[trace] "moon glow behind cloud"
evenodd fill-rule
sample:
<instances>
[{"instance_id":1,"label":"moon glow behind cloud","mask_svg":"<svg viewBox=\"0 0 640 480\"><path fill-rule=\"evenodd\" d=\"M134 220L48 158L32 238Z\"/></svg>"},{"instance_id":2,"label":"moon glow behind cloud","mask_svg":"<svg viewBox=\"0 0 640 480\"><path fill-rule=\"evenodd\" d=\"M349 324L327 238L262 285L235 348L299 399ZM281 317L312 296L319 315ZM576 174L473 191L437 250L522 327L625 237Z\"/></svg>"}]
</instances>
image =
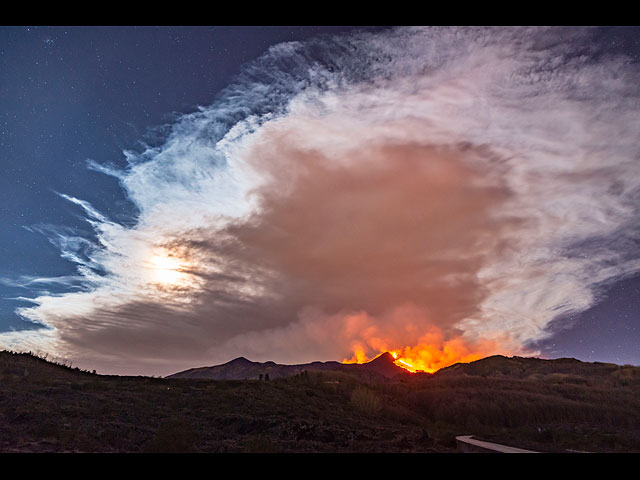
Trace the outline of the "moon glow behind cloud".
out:
<instances>
[{"instance_id":1,"label":"moon glow behind cloud","mask_svg":"<svg viewBox=\"0 0 640 480\"><path fill-rule=\"evenodd\" d=\"M87 287L84 291L35 298L36 305L19 311L24 317L51 327L47 330L5 334L3 343L19 347L39 346L105 372L163 374L204 363L224 362L235 356L292 363L330 359L363 360L390 349L429 369L494 353L531 353L528 345L549 335L548 327L554 319L590 308L604 285L637 272L637 198L640 185L637 119L640 112L637 69L623 57L603 54L587 29L435 28L402 29L276 45L254 63L209 106L177 119L163 144L140 152L126 152L129 164L125 170L95 164L91 167L116 177L140 213L134 225L121 225L81 199L65 196L84 212L97 241L54 228L50 233L66 258L74 259Z\"/></svg>"}]
</instances>

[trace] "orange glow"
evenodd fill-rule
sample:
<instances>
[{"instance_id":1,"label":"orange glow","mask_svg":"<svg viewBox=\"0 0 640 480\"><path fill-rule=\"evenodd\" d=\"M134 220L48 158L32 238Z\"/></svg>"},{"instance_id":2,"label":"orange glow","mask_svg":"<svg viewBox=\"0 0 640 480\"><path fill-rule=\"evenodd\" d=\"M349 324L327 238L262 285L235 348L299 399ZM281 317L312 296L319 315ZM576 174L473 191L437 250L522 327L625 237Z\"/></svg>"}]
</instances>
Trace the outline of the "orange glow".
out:
<instances>
[{"instance_id":1,"label":"orange glow","mask_svg":"<svg viewBox=\"0 0 640 480\"><path fill-rule=\"evenodd\" d=\"M402 350L397 350L391 352L396 360L395 364L412 372L422 371L432 373L442 368L458 363L468 363L485 357L488 354L481 351L470 351L460 339L455 339L448 342L440 349L431 345L420 345L413 347L406 347Z\"/></svg>"},{"instance_id":2,"label":"orange glow","mask_svg":"<svg viewBox=\"0 0 640 480\"><path fill-rule=\"evenodd\" d=\"M466 363L481 359L497 352L497 343L489 341L483 341L472 345L467 343L458 336L445 341L442 332L434 327L429 333L423 336L415 346L406 346L402 348L379 348L379 351L370 357L366 354L365 349L361 344L354 345L352 358L344 359L342 363L364 363L370 361L381 353L388 351L395 360L395 364L413 373L422 372L434 373L438 370L457 363Z\"/></svg>"}]
</instances>

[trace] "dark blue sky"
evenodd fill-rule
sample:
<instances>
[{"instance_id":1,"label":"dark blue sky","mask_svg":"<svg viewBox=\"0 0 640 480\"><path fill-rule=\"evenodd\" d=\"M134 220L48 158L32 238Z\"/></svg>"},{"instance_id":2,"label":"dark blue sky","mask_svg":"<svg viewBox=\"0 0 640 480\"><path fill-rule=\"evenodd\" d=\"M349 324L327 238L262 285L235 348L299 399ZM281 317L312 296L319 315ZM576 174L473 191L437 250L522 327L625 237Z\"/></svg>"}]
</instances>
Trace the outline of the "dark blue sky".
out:
<instances>
[{"instance_id":1,"label":"dark blue sky","mask_svg":"<svg viewBox=\"0 0 640 480\"><path fill-rule=\"evenodd\" d=\"M33 298L39 293L38 285L15 286L22 277L55 277L74 274L76 265L60 256L60 250L42 233L50 225L71 227L93 235L76 207L56 194L61 193L88 201L99 210L120 223L132 222L136 215L135 207L125 198L116 178L86 168L88 159L103 164L125 165L124 149L142 149L142 141L152 142L163 135L160 126L171 123L176 115L194 111L198 105L209 105L220 91L231 82L245 64L257 58L271 46L284 41L303 40L320 34L349 32L353 27L15 27L0 27L0 332L39 327L13 313L16 307L30 305L17 297ZM563 330L539 345L545 355L552 357L574 357L584 360L640 364L640 277L625 279L606 290L599 304L572 318L573 327ZM621 29L618 34L606 37L612 49L636 56L640 35L634 29ZM47 283L46 292L64 292L61 288Z\"/></svg>"},{"instance_id":2,"label":"dark blue sky","mask_svg":"<svg viewBox=\"0 0 640 480\"><path fill-rule=\"evenodd\" d=\"M593 307L572 317L569 323L572 327L559 329L552 323L549 327L557 331L553 337L539 344L544 353L551 358L572 357L587 361L609 362L623 365L625 364L640 365L640 278L636 277L615 284L604 292L600 301Z\"/></svg>"}]
</instances>

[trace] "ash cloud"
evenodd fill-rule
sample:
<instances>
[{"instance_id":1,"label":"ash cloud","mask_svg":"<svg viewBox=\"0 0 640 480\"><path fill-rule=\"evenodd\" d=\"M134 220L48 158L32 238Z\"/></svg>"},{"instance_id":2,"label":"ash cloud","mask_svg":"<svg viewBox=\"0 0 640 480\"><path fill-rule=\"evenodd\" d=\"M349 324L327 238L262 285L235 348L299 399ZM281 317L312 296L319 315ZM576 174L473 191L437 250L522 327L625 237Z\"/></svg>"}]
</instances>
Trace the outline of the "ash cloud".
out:
<instances>
[{"instance_id":1,"label":"ash cloud","mask_svg":"<svg viewBox=\"0 0 640 480\"><path fill-rule=\"evenodd\" d=\"M11 347L35 344L105 373L167 374L184 368L227 361L236 356L291 363L348 358L356 347L372 355L382 348L406 348L428 337L432 343L460 342L487 353L525 353L528 344L548 336L551 321L592 306L604 285L640 271L637 245L640 169L636 120L640 111L637 65L592 43L594 30L570 28L402 28L391 31L276 45L253 65L211 105L177 120L163 144L140 153L126 152L130 165L124 171L92 165L117 178L140 214L134 226L111 222L83 200L65 196L83 209L99 240L85 250L78 272L92 288L55 297L46 295L34 299L36 306L19 310L24 317L51 327L36 339L31 331L0 336L0 342ZM159 250L178 261L176 281L160 282L149 262ZM72 260L74 244L60 230L57 239ZM98 265L101 275L86 269Z\"/></svg>"}]
</instances>

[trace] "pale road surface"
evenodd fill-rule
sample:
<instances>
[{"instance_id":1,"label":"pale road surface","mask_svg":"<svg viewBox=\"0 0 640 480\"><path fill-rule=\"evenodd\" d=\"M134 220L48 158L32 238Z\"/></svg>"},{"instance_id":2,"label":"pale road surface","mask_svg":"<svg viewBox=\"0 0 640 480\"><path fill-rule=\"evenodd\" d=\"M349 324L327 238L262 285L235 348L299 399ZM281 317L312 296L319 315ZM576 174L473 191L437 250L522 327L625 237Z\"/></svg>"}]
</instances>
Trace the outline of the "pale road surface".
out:
<instances>
[{"instance_id":1,"label":"pale road surface","mask_svg":"<svg viewBox=\"0 0 640 480\"><path fill-rule=\"evenodd\" d=\"M466 447L470 451L481 451L501 453L541 453L538 452L492 443L474 439L472 435L456 436L456 440L460 448L461 446L464 451Z\"/></svg>"}]
</instances>

